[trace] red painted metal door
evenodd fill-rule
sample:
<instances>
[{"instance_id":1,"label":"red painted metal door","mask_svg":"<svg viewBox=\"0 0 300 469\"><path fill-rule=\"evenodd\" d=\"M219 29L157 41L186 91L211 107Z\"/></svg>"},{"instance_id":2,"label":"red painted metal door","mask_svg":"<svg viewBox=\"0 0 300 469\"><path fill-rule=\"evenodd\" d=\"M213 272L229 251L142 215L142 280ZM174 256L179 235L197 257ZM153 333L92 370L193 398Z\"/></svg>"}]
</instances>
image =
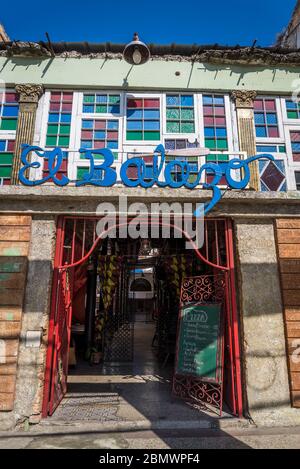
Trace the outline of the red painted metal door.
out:
<instances>
[{"instance_id":1,"label":"red painted metal door","mask_svg":"<svg viewBox=\"0 0 300 469\"><path fill-rule=\"evenodd\" d=\"M54 291L54 304L52 304L53 335L52 352L52 362L50 382L50 390L49 403L47 413L51 415L61 401L67 390L68 361L68 357L70 341L71 324L72 314L72 300L74 269L68 268L61 270L57 269L54 276L54 281L56 284Z\"/></svg>"}]
</instances>

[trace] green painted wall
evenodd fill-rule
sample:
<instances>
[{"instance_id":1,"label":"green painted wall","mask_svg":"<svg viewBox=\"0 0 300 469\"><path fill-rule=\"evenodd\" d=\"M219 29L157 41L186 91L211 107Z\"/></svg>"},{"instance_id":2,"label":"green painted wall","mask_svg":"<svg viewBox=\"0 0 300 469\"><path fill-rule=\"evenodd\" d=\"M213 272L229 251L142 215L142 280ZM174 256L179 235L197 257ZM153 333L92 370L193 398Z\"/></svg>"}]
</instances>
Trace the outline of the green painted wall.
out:
<instances>
[{"instance_id":1,"label":"green painted wall","mask_svg":"<svg viewBox=\"0 0 300 469\"><path fill-rule=\"evenodd\" d=\"M49 59L21 58L10 58L0 57L0 79L10 85L17 83L40 83L48 87L67 86L72 88L77 87L111 88L161 90L167 89L194 90L217 90L250 89L270 93L291 93L293 89L292 85L294 80L300 78L300 67L281 68L252 66L220 65L196 63L193 65L189 62L153 60L144 65L132 67L122 60L115 59L111 60L83 58L59 58ZM175 76L175 72L180 72L179 76Z\"/></svg>"}]
</instances>

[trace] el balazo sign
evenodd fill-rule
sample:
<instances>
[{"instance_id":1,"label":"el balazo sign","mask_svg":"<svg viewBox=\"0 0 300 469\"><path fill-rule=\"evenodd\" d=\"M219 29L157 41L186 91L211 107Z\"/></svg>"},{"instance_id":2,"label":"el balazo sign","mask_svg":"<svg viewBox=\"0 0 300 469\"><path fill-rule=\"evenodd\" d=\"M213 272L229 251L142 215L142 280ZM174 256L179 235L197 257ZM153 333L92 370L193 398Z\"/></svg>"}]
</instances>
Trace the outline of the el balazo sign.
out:
<instances>
[{"instance_id":1,"label":"el balazo sign","mask_svg":"<svg viewBox=\"0 0 300 469\"><path fill-rule=\"evenodd\" d=\"M190 166L188 161L175 160L166 162L164 146L160 144L155 149L153 155L152 177L149 178L149 172L146 173L146 165L143 158L137 157L130 158L122 163L120 173L122 183L129 187L138 187L149 188L153 186L177 188L182 187L193 189L200 186L204 189L210 189L214 192L211 201L205 204L203 212L194 215L204 215L211 210L222 197L222 193L218 185L221 179L225 177L227 186L232 189L245 189L250 179L250 172L249 163L259 159L268 159L273 161L274 157L269 154L263 154L250 157L244 160L234 158L228 161L225 170L217 163L206 163L201 166L194 181L190 183ZM19 172L19 179L22 184L28 186L40 185L46 182L52 182L59 186L64 186L71 182L67 176L63 175L56 177L62 166L63 160L63 152L59 147L49 150L43 150L40 146L22 145L21 161L23 165ZM114 162L114 154L109 148L102 149L80 149L79 151L89 163L87 171L80 180L74 181L76 187L90 185L105 187L113 186L117 181L117 172L112 166ZM29 168L38 169L42 166L39 161L31 161L30 155L33 151L40 158L48 160L49 173L39 180L30 180L27 176ZM135 167L137 171L137 178L133 180L128 177L127 171L129 167ZM201 182L203 173L213 176L211 182ZM232 178L232 171L239 171L240 175L239 180ZM174 180L173 175L174 171L181 174L180 180ZM95 162L95 156L103 160Z\"/></svg>"}]
</instances>

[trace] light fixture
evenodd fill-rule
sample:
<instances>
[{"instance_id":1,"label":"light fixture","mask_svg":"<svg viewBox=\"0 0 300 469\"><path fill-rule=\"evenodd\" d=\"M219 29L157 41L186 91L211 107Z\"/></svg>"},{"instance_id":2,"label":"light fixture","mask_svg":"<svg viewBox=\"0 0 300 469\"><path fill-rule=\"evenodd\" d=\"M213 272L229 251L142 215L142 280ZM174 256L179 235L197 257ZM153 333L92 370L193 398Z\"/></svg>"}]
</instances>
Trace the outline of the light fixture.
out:
<instances>
[{"instance_id":1,"label":"light fixture","mask_svg":"<svg viewBox=\"0 0 300 469\"><path fill-rule=\"evenodd\" d=\"M150 56L150 51L146 44L140 41L137 33L134 33L133 39L130 43L126 45L123 53L123 57L125 61L132 65L141 65L145 63L149 60Z\"/></svg>"},{"instance_id":2,"label":"light fixture","mask_svg":"<svg viewBox=\"0 0 300 469\"><path fill-rule=\"evenodd\" d=\"M139 249L138 257L140 257L149 256L151 252L152 248L151 246L151 242L149 238L143 238L145 239L141 239L141 243Z\"/></svg>"}]
</instances>

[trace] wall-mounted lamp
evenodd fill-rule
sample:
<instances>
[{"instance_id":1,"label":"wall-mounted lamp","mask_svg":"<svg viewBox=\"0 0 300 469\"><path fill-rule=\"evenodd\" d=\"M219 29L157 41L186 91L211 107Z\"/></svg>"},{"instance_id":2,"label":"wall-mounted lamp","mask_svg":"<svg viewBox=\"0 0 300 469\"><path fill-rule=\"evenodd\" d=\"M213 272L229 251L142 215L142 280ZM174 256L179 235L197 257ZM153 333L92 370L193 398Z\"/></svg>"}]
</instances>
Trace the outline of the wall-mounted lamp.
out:
<instances>
[{"instance_id":1,"label":"wall-mounted lamp","mask_svg":"<svg viewBox=\"0 0 300 469\"><path fill-rule=\"evenodd\" d=\"M134 33L133 41L126 45L123 53L123 57L125 61L132 65L141 65L145 63L149 60L150 56L150 51L146 44L140 41L137 33Z\"/></svg>"}]
</instances>

